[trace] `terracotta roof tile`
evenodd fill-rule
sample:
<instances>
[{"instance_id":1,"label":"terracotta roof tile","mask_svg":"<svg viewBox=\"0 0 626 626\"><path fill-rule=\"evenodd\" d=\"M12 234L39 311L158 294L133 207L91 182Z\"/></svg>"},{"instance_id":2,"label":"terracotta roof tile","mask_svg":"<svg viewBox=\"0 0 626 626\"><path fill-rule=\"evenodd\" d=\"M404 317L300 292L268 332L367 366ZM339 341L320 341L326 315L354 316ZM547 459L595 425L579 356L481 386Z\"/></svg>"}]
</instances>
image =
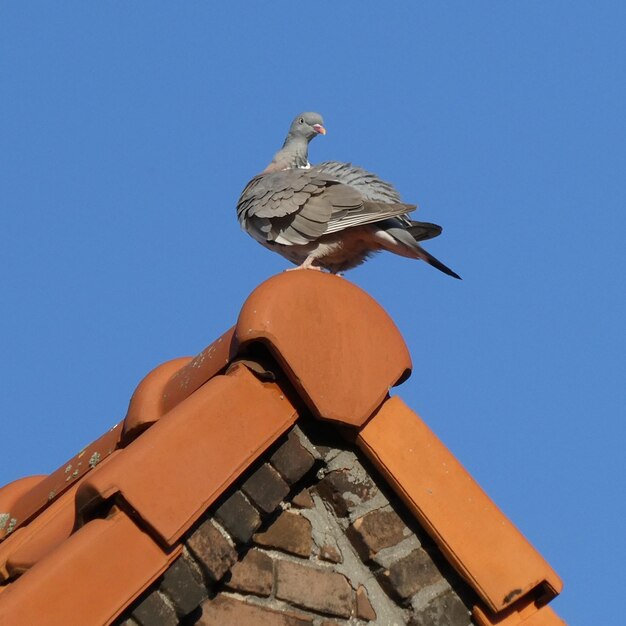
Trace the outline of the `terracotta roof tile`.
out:
<instances>
[{"instance_id":1,"label":"terracotta roof tile","mask_svg":"<svg viewBox=\"0 0 626 626\"><path fill-rule=\"evenodd\" d=\"M7 538L0 546L0 580L14 577L29 569L36 563L71 535L78 527L76 512L76 493L81 482L86 474L77 479L66 491L56 498L33 519ZM115 450L100 462L99 467L103 467L113 459L120 454L120 450Z\"/></svg>"},{"instance_id":2,"label":"terracotta roof tile","mask_svg":"<svg viewBox=\"0 0 626 626\"><path fill-rule=\"evenodd\" d=\"M75 506L74 499L77 485L74 485L38 516L29 524L20 530L9 540L0 545L0 579L13 577L26 571L47 554L71 535L75 521Z\"/></svg>"},{"instance_id":3,"label":"terracotta roof tile","mask_svg":"<svg viewBox=\"0 0 626 626\"><path fill-rule=\"evenodd\" d=\"M548 606L539 606L533 601L523 600L504 612L494 614L479 606L475 606L472 612L472 616L476 622L477 626L565 626L565 622L559 618L557 614Z\"/></svg>"},{"instance_id":4,"label":"terracotta roof tile","mask_svg":"<svg viewBox=\"0 0 626 626\"><path fill-rule=\"evenodd\" d=\"M130 401L126 417L124 421L122 439L125 445L162 416L166 411L164 406L165 400L163 391L168 381L187 364L192 361L193 357L181 357L163 363L150 372L140 383L136 388Z\"/></svg>"},{"instance_id":5,"label":"terracotta roof tile","mask_svg":"<svg viewBox=\"0 0 626 626\"><path fill-rule=\"evenodd\" d=\"M379 304L363 291L342 278L317 272L287 272L268 280L253 291L242 308L235 329L235 339L241 345L251 342L262 342L270 348L299 394L317 417L355 426L363 424L385 398L390 388L408 377L412 366L407 348L396 326Z\"/></svg>"},{"instance_id":6,"label":"terracotta roof tile","mask_svg":"<svg viewBox=\"0 0 626 626\"><path fill-rule=\"evenodd\" d=\"M86 447L56 471L39 481L15 500L9 511L12 528L16 529L26 523L90 471L115 450L118 444L122 429L122 423L119 423L98 439Z\"/></svg>"},{"instance_id":7,"label":"terracotta roof tile","mask_svg":"<svg viewBox=\"0 0 626 626\"><path fill-rule=\"evenodd\" d=\"M340 565L344 558L327 559L325 551L335 545L309 529L317 518L319 497L336 507L323 508L346 533L341 551L349 550L348 525L388 504L372 476L337 448L338 432L357 444L408 507L415 520L404 510L400 532L384 534L374 523L367 527L380 554L392 550L388 572L399 574L387 601L401 603L388 610L422 619L444 607L426 604L412 577L411 554L420 541L403 539L416 519L435 540L446 558L471 586L464 601L446 586L462 622L470 605L478 626L555 626L563 623L545 603L561 590L561 582L550 567L497 508L425 424L397 398L388 399L388 389L408 377L412 363L396 326L374 300L346 280L314 271L277 275L257 288L244 303L236 325L196 356L167 361L147 375L134 391L126 419L49 476L24 478L0 489L0 624L49 626L72 623L97 626L110 623L126 611L125 617L176 611L180 618L205 597L205 585L219 585L235 558L244 553L256 529L288 504L287 499L308 486L316 493L304 509L276 519L296 521L307 550L288 550L307 572ZM176 567L194 579L194 597L178 593L176 568L160 578L182 552L188 546ZM208 620L234 601L219 595L197 610ZM422 548L418 554L432 575L422 584L436 588L442 574ZM315 613L320 607L293 591L293 603ZM262 608L236 601L243 614L261 613ZM340 614L349 614L353 599L351 591ZM263 526L256 539L273 535ZM356 551L354 558L374 562ZM285 436L297 419L300 427ZM382 569L374 574L382 586ZM301 615L310 624L316 615Z\"/></svg>"},{"instance_id":8,"label":"terracotta roof tile","mask_svg":"<svg viewBox=\"0 0 626 626\"><path fill-rule=\"evenodd\" d=\"M81 528L50 554L12 584L0 597L0 623L15 626L59 626L63 624L108 624L164 571L180 551L180 547L166 555L148 535L137 527L135 523L123 513L119 512L110 518L94 520Z\"/></svg>"},{"instance_id":9,"label":"terracotta roof tile","mask_svg":"<svg viewBox=\"0 0 626 626\"><path fill-rule=\"evenodd\" d=\"M0 542L19 527L18 520L15 516L15 507L18 502L40 483L48 478L46 475L36 475L16 480L6 485L0 489Z\"/></svg>"},{"instance_id":10,"label":"terracotta roof tile","mask_svg":"<svg viewBox=\"0 0 626 626\"><path fill-rule=\"evenodd\" d=\"M554 571L490 499L450 452L418 416L395 396L385 404L360 432L357 440L358 444L383 474L454 565L493 611L500 611L520 597L539 587L546 601L560 592L562 583Z\"/></svg>"},{"instance_id":11,"label":"terracotta roof tile","mask_svg":"<svg viewBox=\"0 0 626 626\"><path fill-rule=\"evenodd\" d=\"M197 518L199 514L217 499L248 466L297 419L296 411L275 383L260 383L244 366L239 366L228 375L215 377L168 413L125 449L121 455L86 478L79 488L76 499L79 515L84 516L96 505L118 494L164 542L172 546Z\"/></svg>"},{"instance_id":12,"label":"terracotta roof tile","mask_svg":"<svg viewBox=\"0 0 626 626\"><path fill-rule=\"evenodd\" d=\"M171 409L220 372L252 343L260 343L269 348L284 369L291 382L312 411L319 417L356 426L364 422L385 398L389 388L407 378L411 369L411 360L405 344L396 326L379 304L364 292L342 278L312 272L294 273L289 272L273 277L255 289L242 307L237 324L195 357L185 363L175 372L179 360L169 362L152 371L138 387L133 397L126 420L125 433L152 422Z\"/></svg>"},{"instance_id":13,"label":"terracotta roof tile","mask_svg":"<svg viewBox=\"0 0 626 626\"><path fill-rule=\"evenodd\" d=\"M235 356L237 347L233 342L234 328L231 328L207 347L171 377L169 381L163 387L163 409L165 413L190 395L206 382L225 369Z\"/></svg>"}]
</instances>

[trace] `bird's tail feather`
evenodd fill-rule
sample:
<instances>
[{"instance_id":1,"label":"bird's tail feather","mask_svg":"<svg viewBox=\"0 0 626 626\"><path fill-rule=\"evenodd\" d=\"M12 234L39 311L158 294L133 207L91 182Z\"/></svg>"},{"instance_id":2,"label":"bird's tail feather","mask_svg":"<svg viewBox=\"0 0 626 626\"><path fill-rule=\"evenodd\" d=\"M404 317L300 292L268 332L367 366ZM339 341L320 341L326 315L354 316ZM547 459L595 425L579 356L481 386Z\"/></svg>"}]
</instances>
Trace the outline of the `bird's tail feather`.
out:
<instances>
[{"instance_id":1,"label":"bird's tail feather","mask_svg":"<svg viewBox=\"0 0 626 626\"><path fill-rule=\"evenodd\" d=\"M460 276L420 246L416 246L420 250L416 253L421 259L425 261L430 265L434 267L444 273L454 278L461 280Z\"/></svg>"},{"instance_id":2,"label":"bird's tail feather","mask_svg":"<svg viewBox=\"0 0 626 626\"><path fill-rule=\"evenodd\" d=\"M431 239L440 235L442 231L442 227L436 224L424 222L420 222L411 220L411 225L406 229L417 242Z\"/></svg>"},{"instance_id":3,"label":"bird's tail feather","mask_svg":"<svg viewBox=\"0 0 626 626\"><path fill-rule=\"evenodd\" d=\"M400 227L395 224L391 225L388 221L384 230L396 243L404 244L400 246L396 245L388 247L383 243L384 247L397 254L426 261L430 265L448 275L457 279L461 279L461 277L420 246L413 232L413 228L418 229L418 235L422 235L422 240L436 236L441 232L442 228L434 224L419 222L413 222L410 227Z\"/></svg>"}]
</instances>

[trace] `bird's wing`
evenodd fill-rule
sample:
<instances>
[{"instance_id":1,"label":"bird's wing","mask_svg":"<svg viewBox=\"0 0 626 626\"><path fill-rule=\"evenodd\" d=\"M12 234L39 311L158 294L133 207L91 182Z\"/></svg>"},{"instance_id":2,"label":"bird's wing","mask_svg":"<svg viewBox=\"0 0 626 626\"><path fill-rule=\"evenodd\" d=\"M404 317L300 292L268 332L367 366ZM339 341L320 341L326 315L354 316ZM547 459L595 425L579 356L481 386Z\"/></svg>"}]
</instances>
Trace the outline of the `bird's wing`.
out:
<instances>
[{"instance_id":1,"label":"bird's wing","mask_svg":"<svg viewBox=\"0 0 626 626\"><path fill-rule=\"evenodd\" d=\"M376 175L362 168L349 163L334 161L327 161L315 166L315 169L332 176L336 180L352 187L361 193L362 197L366 200L377 201L389 203L398 203L402 201L399 193L391 183L383 180Z\"/></svg>"},{"instance_id":2,"label":"bird's wing","mask_svg":"<svg viewBox=\"0 0 626 626\"><path fill-rule=\"evenodd\" d=\"M294 169L257 176L245 188L238 202L238 218L243 228L261 243L273 242L285 245L309 244L326 234L338 232L347 228L373 223L390 217L404 214L414 209L413 205L366 200L358 189L351 185L343 184L328 173L313 167L309 170Z\"/></svg>"},{"instance_id":3,"label":"bird's wing","mask_svg":"<svg viewBox=\"0 0 626 626\"><path fill-rule=\"evenodd\" d=\"M338 210L334 212L326 230L327 234L341 231L350 228L375 223L388 218L403 215L415 209L415 205L410 205L402 203L392 203L376 201L363 200L360 206L356 207L346 208L340 211ZM336 186L346 188L346 185L338 185Z\"/></svg>"},{"instance_id":4,"label":"bird's wing","mask_svg":"<svg viewBox=\"0 0 626 626\"><path fill-rule=\"evenodd\" d=\"M290 169L282 171L263 174L251 180L242 193L237 206L238 217L242 227L261 243L274 242L289 245L310 243L323 235L333 212L332 202L320 197L328 182L328 176L314 176L306 169ZM357 192L352 191L352 199L338 198L338 202L358 203L361 199Z\"/></svg>"}]
</instances>

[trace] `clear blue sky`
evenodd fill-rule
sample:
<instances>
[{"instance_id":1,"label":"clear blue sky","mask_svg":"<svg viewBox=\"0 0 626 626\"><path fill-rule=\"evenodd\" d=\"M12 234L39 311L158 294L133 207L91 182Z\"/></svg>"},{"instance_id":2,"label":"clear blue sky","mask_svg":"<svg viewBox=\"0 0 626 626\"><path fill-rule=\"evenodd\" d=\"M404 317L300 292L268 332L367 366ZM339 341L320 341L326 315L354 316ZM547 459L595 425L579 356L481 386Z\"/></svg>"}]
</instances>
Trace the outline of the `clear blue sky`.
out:
<instances>
[{"instance_id":1,"label":"clear blue sky","mask_svg":"<svg viewBox=\"0 0 626 626\"><path fill-rule=\"evenodd\" d=\"M382 254L347 276L381 302L402 330L414 358L414 375L397 392L418 411L565 580L565 592L553 605L571 625L623 625L625 484L626 314L624 232L626 228L625 170L626 2L620 1L429 2L171 3L136 2L2 2L0 12L1 382L0 485L28 474L49 473L123 417L133 388L147 372L163 360L197 353L233 323L243 300L257 284L288 266L239 230L234 204L246 180L263 168L282 141L291 118L304 109L324 114L329 135L312 143L311 161L350 160L394 181L406 200L419 203L421 219L442 223L445 233L426 247L465 278L459 283L419 262Z\"/></svg>"}]
</instances>

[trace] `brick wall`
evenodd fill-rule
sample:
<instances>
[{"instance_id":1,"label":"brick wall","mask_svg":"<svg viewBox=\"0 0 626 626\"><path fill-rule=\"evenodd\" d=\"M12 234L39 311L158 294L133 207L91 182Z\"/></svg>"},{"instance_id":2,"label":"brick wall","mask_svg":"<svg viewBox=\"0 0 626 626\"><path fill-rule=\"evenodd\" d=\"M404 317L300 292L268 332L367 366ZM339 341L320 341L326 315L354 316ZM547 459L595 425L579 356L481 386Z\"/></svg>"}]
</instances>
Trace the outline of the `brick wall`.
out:
<instances>
[{"instance_id":1,"label":"brick wall","mask_svg":"<svg viewBox=\"0 0 626 626\"><path fill-rule=\"evenodd\" d=\"M211 509L186 537L183 554L154 586L129 609L116 624L150 626L184 624L203 626L330 626L366 624L428 626L466 626L471 623L467 607L473 596L441 557L436 548L366 462L330 426L308 420L293 429L275 448Z\"/></svg>"}]
</instances>

